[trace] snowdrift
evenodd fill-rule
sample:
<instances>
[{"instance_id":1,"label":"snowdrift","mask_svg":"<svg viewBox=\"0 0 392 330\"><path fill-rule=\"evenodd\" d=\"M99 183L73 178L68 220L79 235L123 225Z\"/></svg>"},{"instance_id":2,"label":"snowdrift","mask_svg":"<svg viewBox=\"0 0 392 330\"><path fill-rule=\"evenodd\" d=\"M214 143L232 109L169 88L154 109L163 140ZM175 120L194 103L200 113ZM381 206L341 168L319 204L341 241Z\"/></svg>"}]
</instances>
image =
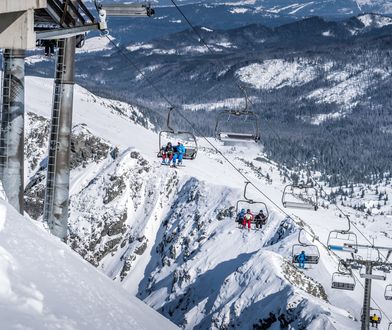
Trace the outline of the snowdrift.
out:
<instances>
[{"instance_id":1,"label":"snowdrift","mask_svg":"<svg viewBox=\"0 0 392 330\"><path fill-rule=\"evenodd\" d=\"M89 329L174 329L178 328L136 298L130 295L84 260L63 243L52 237L34 223L19 215L16 211L1 200L0 205L0 328L5 330L16 329Z\"/></svg>"}]
</instances>

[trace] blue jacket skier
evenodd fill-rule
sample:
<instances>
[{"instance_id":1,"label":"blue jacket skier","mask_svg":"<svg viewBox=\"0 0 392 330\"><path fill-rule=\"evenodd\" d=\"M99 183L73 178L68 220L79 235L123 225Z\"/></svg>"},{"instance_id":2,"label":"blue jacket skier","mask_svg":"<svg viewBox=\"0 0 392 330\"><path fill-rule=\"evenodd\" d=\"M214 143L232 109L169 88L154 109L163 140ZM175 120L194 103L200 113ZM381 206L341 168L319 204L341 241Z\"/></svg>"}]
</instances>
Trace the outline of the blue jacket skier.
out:
<instances>
[{"instance_id":1,"label":"blue jacket skier","mask_svg":"<svg viewBox=\"0 0 392 330\"><path fill-rule=\"evenodd\" d=\"M300 268L304 269L305 267L306 256L304 251L302 251L297 257L298 265L299 263L299 268Z\"/></svg>"},{"instance_id":2,"label":"blue jacket skier","mask_svg":"<svg viewBox=\"0 0 392 330\"><path fill-rule=\"evenodd\" d=\"M237 215L237 221L242 224L244 217L246 213L245 209L243 207L240 212Z\"/></svg>"},{"instance_id":3,"label":"blue jacket skier","mask_svg":"<svg viewBox=\"0 0 392 330\"><path fill-rule=\"evenodd\" d=\"M178 142L178 145L174 147L173 165L174 166L176 166L176 161L178 158L178 165L182 164L182 160L184 155L186 151L186 149L182 143Z\"/></svg>"}]
</instances>

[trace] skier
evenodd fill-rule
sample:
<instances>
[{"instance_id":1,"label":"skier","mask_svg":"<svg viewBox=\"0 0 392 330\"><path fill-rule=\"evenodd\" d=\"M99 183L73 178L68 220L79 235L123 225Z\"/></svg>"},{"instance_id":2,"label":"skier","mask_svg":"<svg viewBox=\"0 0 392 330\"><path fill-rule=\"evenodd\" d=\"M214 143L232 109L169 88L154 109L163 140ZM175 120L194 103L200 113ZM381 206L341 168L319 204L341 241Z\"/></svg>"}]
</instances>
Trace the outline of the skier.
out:
<instances>
[{"instance_id":1,"label":"skier","mask_svg":"<svg viewBox=\"0 0 392 330\"><path fill-rule=\"evenodd\" d=\"M182 165L182 161L184 154L185 156L186 150L186 149L182 143L178 142L178 165Z\"/></svg>"},{"instance_id":2,"label":"skier","mask_svg":"<svg viewBox=\"0 0 392 330\"><path fill-rule=\"evenodd\" d=\"M237 215L237 219L236 219L238 223L242 224L244 217L246 212L244 208L242 208L240 212Z\"/></svg>"},{"instance_id":3,"label":"skier","mask_svg":"<svg viewBox=\"0 0 392 330\"><path fill-rule=\"evenodd\" d=\"M54 55L55 54L54 50L55 44L56 42L53 40L45 40L43 44L44 44L45 48L45 56L50 57Z\"/></svg>"},{"instance_id":4,"label":"skier","mask_svg":"<svg viewBox=\"0 0 392 330\"><path fill-rule=\"evenodd\" d=\"M170 165L170 161L172 160L173 154L173 150L172 143L170 142L168 142L166 146L162 146L161 150L162 156L162 165Z\"/></svg>"},{"instance_id":5,"label":"skier","mask_svg":"<svg viewBox=\"0 0 392 330\"><path fill-rule=\"evenodd\" d=\"M182 143L180 142L178 142L177 146L174 146L173 149L174 153L173 158L173 167L177 167L176 161L178 160L178 165L180 165L182 164L182 160L186 150Z\"/></svg>"},{"instance_id":6,"label":"skier","mask_svg":"<svg viewBox=\"0 0 392 330\"><path fill-rule=\"evenodd\" d=\"M370 321L373 328L375 326L377 329L378 327L379 322L380 324L380 319L375 313L372 317L371 315L371 319Z\"/></svg>"},{"instance_id":7,"label":"skier","mask_svg":"<svg viewBox=\"0 0 392 330\"><path fill-rule=\"evenodd\" d=\"M299 269L300 268L304 269L305 268L305 264L306 258L305 251L302 251L297 257L297 261L299 265Z\"/></svg>"},{"instance_id":8,"label":"skier","mask_svg":"<svg viewBox=\"0 0 392 330\"><path fill-rule=\"evenodd\" d=\"M263 211L264 210L260 210L258 214L255 216L255 220L256 228L260 228L261 230L262 226L262 225L266 224L266 217Z\"/></svg>"},{"instance_id":9,"label":"skier","mask_svg":"<svg viewBox=\"0 0 392 330\"><path fill-rule=\"evenodd\" d=\"M246 228L246 224L248 224L248 231L250 231L251 227L251 222L254 218L253 214L251 213L250 209L247 209L247 211L245 215L244 216L243 223L242 221L243 227L244 228Z\"/></svg>"}]
</instances>

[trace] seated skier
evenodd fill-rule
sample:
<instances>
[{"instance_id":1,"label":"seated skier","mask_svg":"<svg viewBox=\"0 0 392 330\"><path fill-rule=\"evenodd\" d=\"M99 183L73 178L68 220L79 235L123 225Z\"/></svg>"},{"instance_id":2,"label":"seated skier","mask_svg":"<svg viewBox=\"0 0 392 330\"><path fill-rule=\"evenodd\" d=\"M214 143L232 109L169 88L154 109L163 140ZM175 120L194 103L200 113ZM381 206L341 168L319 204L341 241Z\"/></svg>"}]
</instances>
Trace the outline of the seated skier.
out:
<instances>
[{"instance_id":1,"label":"seated skier","mask_svg":"<svg viewBox=\"0 0 392 330\"><path fill-rule=\"evenodd\" d=\"M372 326L373 327L379 328L378 327L379 322L380 324L380 320L379 315L378 317L375 313L374 315L370 317L370 322Z\"/></svg>"},{"instance_id":2,"label":"seated skier","mask_svg":"<svg viewBox=\"0 0 392 330\"><path fill-rule=\"evenodd\" d=\"M297 261L299 265L299 269L300 268L304 269L305 268L305 264L306 258L305 251L301 251L301 252L297 257Z\"/></svg>"},{"instance_id":3,"label":"seated skier","mask_svg":"<svg viewBox=\"0 0 392 330\"><path fill-rule=\"evenodd\" d=\"M172 143L170 142L168 142L166 146L162 146L161 150L162 158L162 165L168 165L172 159L173 155L173 150Z\"/></svg>"},{"instance_id":4,"label":"seated skier","mask_svg":"<svg viewBox=\"0 0 392 330\"><path fill-rule=\"evenodd\" d=\"M177 165L181 165L183 157L186 151L186 150L182 143L178 142L177 146L174 146L173 149L173 167L177 167ZM177 161L178 159L178 163L176 163Z\"/></svg>"},{"instance_id":5,"label":"seated skier","mask_svg":"<svg viewBox=\"0 0 392 330\"><path fill-rule=\"evenodd\" d=\"M253 214L252 214L250 209L247 209L247 211L245 215L244 216L243 222L242 225L243 223L243 228L246 228L246 225L248 225L248 231L250 231L251 227L251 222L252 222L254 218Z\"/></svg>"},{"instance_id":6,"label":"seated skier","mask_svg":"<svg viewBox=\"0 0 392 330\"><path fill-rule=\"evenodd\" d=\"M266 223L267 218L263 211L264 210L260 210L258 214L255 216L255 220L256 228L262 228L262 225L265 225Z\"/></svg>"},{"instance_id":7,"label":"seated skier","mask_svg":"<svg viewBox=\"0 0 392 330\"><path fill-rule=\"evenodd\" d=\"M240 212L237 215L236 221L241 224L242 224L244 217L246 212L244 208L242 208Z\"/></svg>"}]
</instances>

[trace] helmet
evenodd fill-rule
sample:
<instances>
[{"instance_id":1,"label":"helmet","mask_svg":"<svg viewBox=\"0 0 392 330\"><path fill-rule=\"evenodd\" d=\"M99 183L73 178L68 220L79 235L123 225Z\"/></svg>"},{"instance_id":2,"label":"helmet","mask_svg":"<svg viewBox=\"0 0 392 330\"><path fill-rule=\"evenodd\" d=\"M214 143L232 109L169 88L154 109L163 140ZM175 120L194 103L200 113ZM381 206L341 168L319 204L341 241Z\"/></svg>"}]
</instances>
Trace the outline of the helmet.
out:
<instances>
[{"instance_id":1,"label":"helmet","mask_svg":"<svg viewBox=\"0 0 392 330\"><path fill-rule=\"evenodd\" d=\"M251 212L250 209L247 209L247 213L250 213Z\"/></svg>"},{"instance_id":2,"label":"helmet","mask_svg":"<svg viewBox=\"0 0 392 330\"><path fill-rule=\"evenodd\" d=\"M241 212L245 212L245 209L243 208L242 207Z\"/></svg>"},{"instance_id":3,"label":"helmet","mask_svg":"<svg viewBox=\"0 0 392 330\"><path fill-rule=\"evenodd\" d=\"M263 213L263 210L260 210L259 213Z\"/></svg>"}]
</instances>

